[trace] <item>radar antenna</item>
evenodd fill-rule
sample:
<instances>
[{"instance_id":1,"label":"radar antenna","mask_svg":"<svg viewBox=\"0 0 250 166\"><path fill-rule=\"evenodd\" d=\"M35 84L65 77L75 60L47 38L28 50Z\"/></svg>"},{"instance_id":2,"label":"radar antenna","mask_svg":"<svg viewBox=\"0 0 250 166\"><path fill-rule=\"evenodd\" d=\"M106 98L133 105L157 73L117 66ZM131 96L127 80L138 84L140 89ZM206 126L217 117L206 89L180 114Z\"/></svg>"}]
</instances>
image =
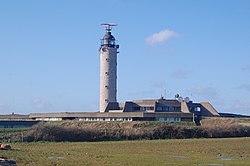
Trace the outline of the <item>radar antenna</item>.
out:
<instances>
[{"instance_id":1,"label":"radar antenna","mask_svg":"<svg viewBox=\"0 0 250 166\"><path fill-rule=\"evenodd\" d=\"M185 97L184 100L187 104L188 103L190 102L190 98L189 97Z\"/></svg>"},{"instance_id":2,"label":"radar antenna","mask_svg":"<svg viewBox=\"0 0 250 166\"><path fill-rule=\"evenodd\" d=\"M117 24L111 24L105 23L100 25L104 26L106 31L109 32L111 31L113 26L117 26Z\"/></svg>"},{"instance_id":3,"label":"radar antenna","mask_svg":"<svg viewBox=\"0 0 250 166\"><path fill-rule=\"evenodd\" d=\"M179 103L183 102L183 97L181 96L179 96L177 100L179 101L177 102L181 102Z\"/></svg>"}]
</instances>

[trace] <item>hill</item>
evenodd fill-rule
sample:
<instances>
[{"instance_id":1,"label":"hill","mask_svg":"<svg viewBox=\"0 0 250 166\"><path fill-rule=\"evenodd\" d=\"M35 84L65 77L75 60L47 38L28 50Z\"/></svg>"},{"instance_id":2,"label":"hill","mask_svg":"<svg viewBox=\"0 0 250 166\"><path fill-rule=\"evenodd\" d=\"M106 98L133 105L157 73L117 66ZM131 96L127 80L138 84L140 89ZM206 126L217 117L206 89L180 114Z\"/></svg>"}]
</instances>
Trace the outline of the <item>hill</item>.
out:
<instances>
[{"instance_id":1,"label":"hill","mask_svg":"<svg viewBox=\"0 0 250 166\"><path fill-rule=\"evenodd\" d=\"M49 141L54 142L69 141L73 142L90 141L101 141L124 140L129 140L146 139L150 140L155 139L175 139L198 138L216 138L239 137L250 137L250 119L215 118L203 119L201 126L195 126L194 123L187 122L183 123L153 122L132 121L134 122L120 121L109 122L103 121L68 121L46 122L42 122L28 129L0 129L0 138L1 142L16 142Z\"/></svg>"}]
</instances>

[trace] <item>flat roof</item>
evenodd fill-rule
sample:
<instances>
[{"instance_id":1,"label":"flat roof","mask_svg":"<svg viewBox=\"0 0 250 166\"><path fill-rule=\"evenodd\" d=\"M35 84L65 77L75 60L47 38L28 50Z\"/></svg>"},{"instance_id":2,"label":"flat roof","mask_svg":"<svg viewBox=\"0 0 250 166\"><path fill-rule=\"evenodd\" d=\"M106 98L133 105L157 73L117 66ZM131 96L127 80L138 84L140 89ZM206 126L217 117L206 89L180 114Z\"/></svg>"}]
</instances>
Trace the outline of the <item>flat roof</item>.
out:
<instances>
[{"instance_id":1,"label":"flat roof","mask_svg":"<svg viewBox=\"0 0 250 166\"><path fill-rule=\"evenodd\" d=\"M30 114L29 118L73 118L96 117L100 118L117 117L143 117L141 118L146 117L184 117L188 118L189 117L193 117L193 113L174 112L133 112L106 112L102 113L96 112L62 112L60 113L38 113Z\"/></svg>"},{"instance_id":2,"label":"flat roof","mask_svg":"<svg viewBox=\"0 0 250 166\"><path fill-rule=\"evenodd\" d=\"M0 119L29 119L29 115L25 115L15 114L6 114L4 115L0 115Z\"/></svg>"}]
</instances>

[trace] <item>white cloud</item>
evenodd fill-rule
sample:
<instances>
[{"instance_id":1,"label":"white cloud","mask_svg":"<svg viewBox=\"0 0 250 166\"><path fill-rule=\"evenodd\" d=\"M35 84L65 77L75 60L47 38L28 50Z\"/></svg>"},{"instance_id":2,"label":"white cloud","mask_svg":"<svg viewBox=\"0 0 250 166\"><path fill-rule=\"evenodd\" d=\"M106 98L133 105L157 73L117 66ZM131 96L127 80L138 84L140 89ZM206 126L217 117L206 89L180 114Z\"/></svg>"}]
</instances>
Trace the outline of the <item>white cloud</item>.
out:
<instances>
[{"instance_id":1,"label":"white cloud","mask_svg":"<svg viewBox=\"0 0 250 166\"><path fill-rule=\"evenodd\" d=\"M244 70L249 71L250 69L250 65L247 65L243 67L242 70Z\"/></svg>"},{"instance_id":2,"label":"white cloud","mask_svg":"<svg viewBox=\"0 0 250 166\"><path fill-rule=\"evenodd\" d=\"M223 99L215 88L211 87L195 87L188 90L191 95L191 100L199 102L210 102L213 106L219 112L223 112L223 109L221 109L222 105L224 105L224 101Z\"/></svg>"},{"instance_id":3,"label":"white cloud","mask_svg":"<svg viewBox=\"0 0 250 166\"><path fill-rule=\"evenodd\" d=\"M188 76L190 72L187 70L182 69L177 69L172 75L174 78L179 79L183 79L188 77L186 76Z\"/></svg>"},{"instance_id":4,"label":"white cloud","mask_svg":"<svg viewBox=\"0 0 250 166\"><path fill-rule=\"evenodd\" d=\"M199 95L209 95L207 94L211 95L209 96L217 94L216 90L214 88L208 87L197 87L193 89L193 92Z\"/></svg>"},{"instance_id":5,"label":"white cloud","mask_svg":"<svg viewBox=\"0 0 250 166\"><path fill-rule=\"evenodd\" d=\"M146 43L151 44L149 45L154 45L156 44L165 42L171 39L172 38L177 36L177 33L168 29L163 29L165 30L162 30L159 32L153 34L149 36L145 39Z\"/></svg>"},{"instance_id":6,"label":"white cloud","mask_svg":"<svg viewBox=\"0 0 250 166\"><path fill-rule=\"evenodd\" d=\"M215 101L213 100L218 100L219 98L218 94L216 90L217 89L215 89L211 87L196 87L194 88L193 88L189 90L193 96L199 96L203 99L207 99L211 100Z\"/></svg>"},{"instance_id":7,"label":"white cloud","mask_svg":"<svg viewBox=\"0 0 250 166\"><path fill-rule=\"evenodd\" d=\"M240 89L247 91L250 91L250 84L241 84L243 85L239 86L239 90Z\"/></svg>"},{"instance_id":8,"label":"white cloud","mask_svg":"<svg viewBox=\"0 0 250 166\"><path fill-rule=\"evenodd\" d=\"M155 88L160 88L158 87L163 88L166 86L166 81L164 80L158 80L152 84L152 87Z\"/></svg>"},{"instance_id":9,"label":"white cloud","mask_svg":"<svg viewBox=\"0 0 250 166\"><path fill-rule=\"evenodd\" d=\"M40 98L35 98L32 102L34 107L38 109L47 109L52 107L52 104Z\"/></svg>"},{"instance_id":10,"label":"white cloud","mask_svg":"<svg viewBox=\"0 0 250 166\"><path fill-rule=\"evenodd\" d=\"M10 109L8 105L0 103L0 111L3 112L9 111Z\"/></svg>"},{"instance_id":11,"label":"white cloud","mask_svg":"<svg viewBox=\"0 0 250 166\"><path fill-rule=\"evenodd\" d=\"M235 113L245 114L246 115L250 115L249 113L250 109L250 104L249 106L250 100L248 99L244 99L240 100L236 100L229 102L231 103L225 104L226 105L222 106L222 110L223 108L224 112Z\"/></svg>"}]
</instances>

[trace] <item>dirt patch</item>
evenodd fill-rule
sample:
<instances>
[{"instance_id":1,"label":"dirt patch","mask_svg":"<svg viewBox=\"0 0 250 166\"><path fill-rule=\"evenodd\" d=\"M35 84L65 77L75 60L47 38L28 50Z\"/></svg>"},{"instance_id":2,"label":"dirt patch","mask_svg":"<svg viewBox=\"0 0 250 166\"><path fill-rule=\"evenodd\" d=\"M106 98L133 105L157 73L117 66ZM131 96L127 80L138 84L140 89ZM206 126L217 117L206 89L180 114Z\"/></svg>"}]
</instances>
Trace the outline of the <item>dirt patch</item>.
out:
<instances>
[{"instance_id":1,"label":"dirt patch","mask_svg":"<svg viewBox=\"0 0 250 166\"><path fill-rule=\"evenodd\" d=\"M48 159L64 159L64 157L62 156L49 156Z\"/></svg>"},{"instance_id":2,"label":"dirt patch","mask_svg":"<svg viewBox=\"0 0 250 166\"><path fill-rule=\"evenodd\" d=\"M167 157L175 158L180 159L192 158L190 156L186 156L174 155L168 155Z\"/></svg>"}]
</instances>

